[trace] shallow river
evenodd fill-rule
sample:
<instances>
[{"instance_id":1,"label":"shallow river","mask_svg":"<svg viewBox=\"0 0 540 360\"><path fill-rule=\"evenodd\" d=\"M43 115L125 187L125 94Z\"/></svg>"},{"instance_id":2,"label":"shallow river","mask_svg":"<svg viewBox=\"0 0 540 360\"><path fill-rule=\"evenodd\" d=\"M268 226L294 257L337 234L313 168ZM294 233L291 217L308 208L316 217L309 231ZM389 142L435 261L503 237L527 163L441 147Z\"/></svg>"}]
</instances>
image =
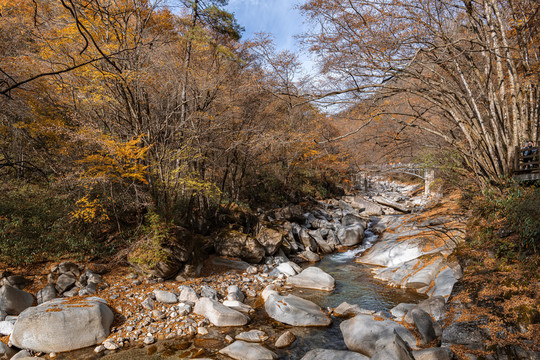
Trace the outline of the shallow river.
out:
<instances>
[{"instance_id":1,"label":"shallow river","mask_svg":"<svg viewBox=\"0 0 540 360\"><path fill-rule=\"evenodd\" d=\"M153 346L141 348L134 348L107 355L99 354L94 354L92 350L83 350L67 354L60 354L56 359L74 359L141 360L195 358L229 359L216 352L227 345L224 340L224 333L233 336L241 331L256 329L262 330L275 339L285 330L289 330L295 334L297 339L291 347L281 350L274 349L270 340L265 344L278 354L281 359L293 360L300 359L311 349L318 348L346 350L339 326L342 320L335 317L332 325L326 328L294 327L281 324L269 318L264 310L261 299L256 303L249 304L258 308L250 324L240 330L236 328L221 329L209 328L210 332L204 339L163 341ZM366 245L346 252L332 254L326 256L316 265L334 277L336 281L336 287L334 291L330 292L302 289L291 290L292 293L314 302L323 308L330 307L334 308L345 301L351 304L357 304L366 309L385 312L401 302L418 302L426 297L415 292L386 286L383 282L373 279L367 266L354 262L354 258L364 251L377 238L367 230Z\"/></svg>"}]
</instances>

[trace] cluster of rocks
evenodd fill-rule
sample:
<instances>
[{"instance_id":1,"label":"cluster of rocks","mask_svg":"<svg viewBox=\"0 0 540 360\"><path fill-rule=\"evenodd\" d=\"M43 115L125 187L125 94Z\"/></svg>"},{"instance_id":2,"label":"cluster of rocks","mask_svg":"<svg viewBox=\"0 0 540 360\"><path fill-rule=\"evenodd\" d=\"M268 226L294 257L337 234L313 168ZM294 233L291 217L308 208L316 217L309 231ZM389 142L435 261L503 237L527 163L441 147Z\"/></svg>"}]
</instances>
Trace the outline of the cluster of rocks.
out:
<instances>
[{"instance_id":1,"label":"cluster of rocks","mask_svg":"<svg viewBox=\"0 0 540 360\"><path fill-rule=\"evenodd\" d=\"M260 294L266 299L265 307L269 316L283 323L298 326L325 326L331 323L330 317L319 307L311 302L292 295L281 297L271 289L279 287L286 288L296 287L317 288L329 291L334 288L334 279L322 270L312 267L303 270L295 264L280 262L273 270L271 265L247 266L242 274L229 273L201 283L177 286L170 282L157 284L151 294L133 290L141 286L124 287L108 289L109 297L115 298L118 304L116 309L125 315L125 322L112 330L111 336L101 345L96 348L96 352L118 349L130 344L142 342L148 344L156 340L195 335L205 336L212 332L212 328L237 327L248 325L255 310L247 302L253 303L256 297ZM227 353L238 351L251 354L252 358L274 358L275 355L260 355L270 350L257 343L266 340L265 336L253 337L244 334L223 351ZM279 348L289 346L294 340L294 336L287 332L276 340L275 346ZM229 265L236 268L242 268L245 263L229 259L216 258L216 263ZM133 307L134 302L140 305ZM283 271L276 271L280 267Z\"/></svg>"},{"instance_id":2,"label":"cluster of rocks","mask_svg":"<svg viewBox=\"0 0 540 360\"><path fill-rule=\"evenodd\" d=\"M306 211L299 204L271 211L265 214L261 215L258 229L253 236L237 230L226 230L219 233L214 242L214 247L217 255L240 258L251 263L259 263L266 257L278 254L284 254L296 262L315 262L321 259L318 254L329 254L342 247L350 247L362 244L369 221L370 216L383 214L385 210L389 212L389 208L365 200L361 197L344 197L343 200L337 200L319 201L310 205L310 210Z\"/></svg>"},{"instance_id":3,"label":"cluster of rocks","mask_svg":"<svg viewBox=\"0 0 540 360\"><path fill-rule=\"evenodd\" d=\"M79 297L95 294L99 284L103 282L101 275L96 272L70 262L65 262L53 267L47 277L48 283L34 295L24 290L31 282L21 275L15 275L8 271L0 272L0 336L9 336L11 348L2 343L0 351L0 358L7 358L14 354L15 349L19 348L22 355L26 354L26 350L40 353L68 351L89 346L108 337L113 318L113 314L106 304L105 300L98 298L87 298L83 299ZM76 296L78 300L70 302L65 298Z\"/></svg>"}]
</instances>

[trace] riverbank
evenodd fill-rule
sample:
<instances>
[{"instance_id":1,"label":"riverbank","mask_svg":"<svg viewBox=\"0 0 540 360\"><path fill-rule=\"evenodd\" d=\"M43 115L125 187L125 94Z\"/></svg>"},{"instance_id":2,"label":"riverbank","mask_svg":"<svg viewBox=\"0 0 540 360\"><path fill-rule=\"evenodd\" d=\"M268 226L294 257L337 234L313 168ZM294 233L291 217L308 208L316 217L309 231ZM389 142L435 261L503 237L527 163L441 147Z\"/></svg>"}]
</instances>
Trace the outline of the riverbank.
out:
<instances>
[{"instance_id":1,"label":"riverbank","mask_svg":"<svg viewBox=\"0 0 540 360\"><path fill-rule=\"evenodd\" d=\"M348 316L364 313L365 319L385 320L410 332L412 341L408 346L419 349L436 345L425 340L415 320L406 321L406 314L427 295L447 300L443 315L431 313L434 329L440 327L438 338L449 340L443 348L452 350L457 358L467 359L474 355L486 356L493 345L492 339L468 336L472 343L459 343L460 339L449 337L448 331L465 322L470 326L473 314L478 319L490 309L478 312L472 302L464 302L462 294L468 292L468 279L457 282L457 291L451 292L454 285L461 276L458 259L452 252L462 242L465 222L453 196L430 205L418 195L419 188L385 183L363 196L363 210L354 209L361 199L356 197L333 201L340 213L340 224L358 229L358 224L367 220L371 224L362 229L362 239L354 251L335 243L342 252L323 255L323 261L315 263L303 262L300 267L289 259L302 261L302 253L310 249L299 249L300 255L277 253L255 266L241 260L213 256L205 262L199 277L169 281L147 278L135 273L129 267L92 265L78 269L82 273L89 271L100 276L100 281L96 285L95 294L106 301L115 314L111 332L97 347L64 353L42 354L43 358L72 359L156 359L171 355L182 357L207 357L225 359L230 358L219 353L244 332L251 330L263 331L264 335L259 341L263 348L283 359L300 359L312 348L323 348L329 351L344 351L351 348L341 326L343 322L336 310L345 301L358 307ZM288 325L268 317L268 286L285 300L293 295L309 300L321 308L321 315L333 321L330 327L315 328ZM305 216L306 223L318 224L316 229L307 229L299 225L311 237L293 236L296 245L314 246L312 253L322 253L332 238L321 224L333 224L333 210L328 213L313 211ZM250 318L245 326L216 325L216 320L195 309L200 298L210 298L240 311L237 319ZM332 292L300 288L291 284L289 279L312 265L320 268L335 278L335 288ZM415 214L397 215L391 208L377 208L377 204L369 202L369 196L382 194L391 200L415 209ZM32 293L44 288L54 274L59 275L61 266L49 271L35 272L26 276L31 283L23 289ZM295 341L284 349L277 346L278 338L288 331L294 335ZM534 356L534 345L523 348L525 356ZM87 296L78 297L81 287L69 302L83 301ZM405 190L410 195L397 194L389 195L393 189ZM482 322L471 328L475 336L483 326ZM375 213L364 219L360 215L367 209ZM436 282L440 274L446 274L442 286ZM345 224L343 218L356 220L357 224ZM383 255L397 253L391 249L402 249L397 257ZM468 277L470 264L463 264ZM526 327L526 332L532 335L533 327ZM406 356L421 356L414 352ZM328 212L328 204L321 207ZM395 215L381 215L384 211ZM371 272L381 280L373 279ZM381 237L377 242L375 232ZM383 263L373 265L375 260ZM520 335L507 340L516 340Z\"/></svg>"}]
</instances>

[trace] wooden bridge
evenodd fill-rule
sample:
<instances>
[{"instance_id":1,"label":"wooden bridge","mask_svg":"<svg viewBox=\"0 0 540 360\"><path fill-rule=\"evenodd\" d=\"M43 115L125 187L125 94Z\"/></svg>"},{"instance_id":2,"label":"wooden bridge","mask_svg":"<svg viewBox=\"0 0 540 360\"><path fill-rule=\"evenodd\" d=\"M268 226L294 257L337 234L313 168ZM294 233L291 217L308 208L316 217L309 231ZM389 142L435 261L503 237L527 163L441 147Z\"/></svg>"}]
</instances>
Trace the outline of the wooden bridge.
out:
<instances>
[{"instance_id":1,"label":"wooden bridge","mask_svg":"<svg viewBox=\"0 0 540 360\"><path fill-rule=\"evenodd\" d=\"M533 147L529 149L526 156L525 153L522 149L516 149L516 156L514 162L514 177L516 180L525 181L540 180L540 154L539 147Z\"/></svg>"}]
</instances>

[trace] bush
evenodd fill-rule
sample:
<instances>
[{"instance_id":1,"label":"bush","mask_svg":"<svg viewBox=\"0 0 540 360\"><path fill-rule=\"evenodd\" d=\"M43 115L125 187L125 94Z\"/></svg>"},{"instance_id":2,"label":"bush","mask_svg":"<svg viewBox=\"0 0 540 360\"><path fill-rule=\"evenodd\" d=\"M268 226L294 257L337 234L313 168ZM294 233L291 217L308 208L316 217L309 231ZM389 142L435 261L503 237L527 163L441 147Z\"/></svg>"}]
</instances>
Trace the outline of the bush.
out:
<instances>
[{"instance_id":1,"label":"bush","mask_svg":"<svg viewBox=\"0 0 540 360\"><path fill-rule=\"evenodd\" d=\"M496 242L496 249L498 254L506 254L511 257L513 253L525 253L532 252L537 253L540 248L540 189L532 187L527 188L520 186L512 181L503 182L501 187L490 187L485 189L481 198L476 202L475 207L479 216L484 218L488 223L483 232L483 238L499 238ZM505 236L513 232L516 236L510 238L512 241L505 240Z\"/></svg>"},{"instance_id":2,"label":"bush","mask_svg":"<svg viewBox=\"0 0 540 360\"><path fill-rule=\"evenodd\" d=\"M167 223L156 213L152 211L146 215L147 224L142 227L142 234L139 241L134 246L132 250L128 256L128 260L131 264L138 265L143 268L154 268L158 263L166 261L168 255L163 248L163 243L167 242L170 238L174 236L171 224Z\"/></svg>"},{"instance_id":3,"label":"bush","mask_svg":"<svg viewBox=\"0 0 540 360\"><path fill-rule=\"evenodd\" d=\"M42 186L14 181L9 184L0 184L0 261L10 265L20 265L60 258L67 255L71 257L98 256L106 253L105 245L97 241L99 229L82 228L72 221L71 212L74 208L75 201L67 196L59 189L52 186Z\"/></svg>"}]
</instances>

